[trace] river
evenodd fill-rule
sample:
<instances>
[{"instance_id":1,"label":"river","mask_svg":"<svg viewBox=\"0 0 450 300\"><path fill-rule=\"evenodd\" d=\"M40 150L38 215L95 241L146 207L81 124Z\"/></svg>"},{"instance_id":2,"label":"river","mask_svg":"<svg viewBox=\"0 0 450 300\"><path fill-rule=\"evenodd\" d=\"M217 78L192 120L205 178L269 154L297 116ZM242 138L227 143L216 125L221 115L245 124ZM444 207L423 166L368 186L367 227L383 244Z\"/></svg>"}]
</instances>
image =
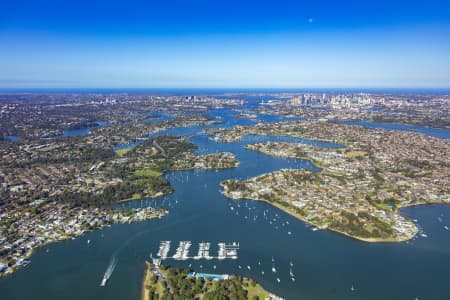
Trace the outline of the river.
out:
<instances>
[{"instance_id":1,"label":"river","mask_svg":"<svg viewBox=\"0 0 450 300\"><path fill-rule=\"evenodd\" d=\"M206 260L167 261L171 266L186 267L191 264L194 271L237 274L254 278L267 289L288 299L328 299L377 299L450 299L450 286L447 281L450 268L450 232L444 229L445 224L450 227L450 206L439 205L414 207L403 209L402 213L414 219L429 238L419 237L409 242L388 244L361 242L326 230L312 231L310 226L265 203L247 200L236 201L228 199L220 194L219 181L232 178L242 179L284 168L299 168L318 170L311 162L299 159L284 159L265 155L244 149L246 143L278 140L300 141L294 138L263 136L247 136L240 142L217 144L202 132L203 127L187 127L164 131L157 134L180 134L190 136L190 141L197 145L199 154L221 151L232 151L241 162L237 168L219 171L203 170L170 172L165 175L175 189L175 193L156 199L139 200L119 205L125 207L137 207L149 205L163 205L170 210L169 215L161 219L127 224L117 224L107 228L90 232L79 238L51 244L38 250L31 258L32 263L14 274L0 280L0 299L36 299L40 300L81 299L139 299L145 261L151 253L156 254L161 240L172 240L172 256L178 241L192 240L191 255L196 255L197 243L204 241L212 242L211 255L217 255L217 242L240 242L237 260ZM226 110L216 110L211 113L226 123L215 127L255 124L252 120L233 117L233 112ZM118 261L106 288L98 286L113 255ZM291 281L289 274L289 264L292 260L296 282ZM338 147L333 144L299 140L325 147ZM271 273L273 256L277 273ZM351 291L352 284L356 290Z\"/></svg>"}]
</instances>

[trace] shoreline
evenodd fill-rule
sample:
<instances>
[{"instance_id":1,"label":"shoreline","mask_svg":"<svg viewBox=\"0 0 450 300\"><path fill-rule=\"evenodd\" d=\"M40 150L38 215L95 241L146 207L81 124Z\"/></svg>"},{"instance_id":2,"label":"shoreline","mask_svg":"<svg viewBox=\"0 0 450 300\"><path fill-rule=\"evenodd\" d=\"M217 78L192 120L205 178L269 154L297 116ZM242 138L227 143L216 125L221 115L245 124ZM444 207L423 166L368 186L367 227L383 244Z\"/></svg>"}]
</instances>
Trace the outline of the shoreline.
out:
<instances>
[{"instance_id":1,"label":"shoreline","mask_svg":"<svg viewBox=\"0 0 450 300\"><path fill-rule=\"evenodd\" d=\"M71 239L76 239L81 237L87 233L90 232L103 229L111 226L117 224L124 224L134 222L140 222L154 219L159 218L166 216L169 212L165 209L163 214L159 213L152 217L144 219L129 220L126 222L115 222L104 224L101 226L89 229L87 229L78 235L67 235L59 239L49 240L32 248L24 254L19 257L24 260L29 260L29 262L26 266L22 265L11 267L5 272L0 274L0 279L12 275L19 270L26 267L31 262L30 258L34 255L36 251L50 244L65 241Z\"/></svg>"},{"instance_id":2,"label":"shoreline","mask_svg":"<svg viewBox=\"0 0 450 300\"><path fill-rule=\"evenodd\" d=\"M146 290L146 283L150 280L149 271L150 273L149 269L150 263L146 261L145 262L145 266L143 279L141 287L141 300L149 300L149 295Z\"/></svg>"},{"instance_id":3,"label":"shoreline","mask_svg":"<svg viewBox=\"0 0 450 300\"><path fill-rule=\"evenodd\" d=\"M419 231L416 225L408 218L404 218L406 219L415 226L416 230L415 234L409 237L399 239L389 238L366 238L355 236L337 229L332 228L328 227L322 229L325 230L329 230L343 235L350 238L360 241L371 243L399 243L408 241L412 239L416 236ZM224 196L230 199L237 200L245 200L260 201L268 204L273 206L294 217L297 219L315 227L322 230L318 225L315 224L307 220L298 214L292 211L288 208L280 204L261 199L257 199L249 197L241 198L235 198L228 195L225 191L220 191ZM404 206L400 208L410 207L427 204L441 204L445 205L448 203L420 203L412 205ZM220 185L223 187L222 182Z\"/></svg>"},{"instance_id":4,"label":"shoreline","mask_svg":"<svg viewBox=\"0 0 450 300\"><path fill-rule=\"evenodd\" d=\"M191 279L190 282L191 287L194 291L194 287L192 281L196 278L194 270L189 269L189 273L184 273L181 269L173 268L167 265L163 268L154 265L146 260L144 274L141 285L141 300L145 300L156 299L150 296L154 293L161 298L162 293L167 292L172 295L175 299L194 299L194 295L190 294L190 298L186 298L187 296L183 290L178 286L171 286L167 283L170 281L170 277L180 280L189 280L182 277L186 276ZM238 285L242 291L246 291L247 295L246 299L254 299L255 295L259 299L282 300L285 299L267 290L262 284L247 276L234 274L205 274L218 276L221 278L205 278L201 285L200 290L195 291L195 299L203 299L205 295L215 290L212 284L214 282L230 282ZM170 275L170 270L175 271L175 275ZM229 294L225 299L235 299L229 297ZM152 277L156 277L154 283ZM154 268L158 271L153 272ZM163 289L161 290L157 287L158 286Z\"/></svg>"}]
</instances>

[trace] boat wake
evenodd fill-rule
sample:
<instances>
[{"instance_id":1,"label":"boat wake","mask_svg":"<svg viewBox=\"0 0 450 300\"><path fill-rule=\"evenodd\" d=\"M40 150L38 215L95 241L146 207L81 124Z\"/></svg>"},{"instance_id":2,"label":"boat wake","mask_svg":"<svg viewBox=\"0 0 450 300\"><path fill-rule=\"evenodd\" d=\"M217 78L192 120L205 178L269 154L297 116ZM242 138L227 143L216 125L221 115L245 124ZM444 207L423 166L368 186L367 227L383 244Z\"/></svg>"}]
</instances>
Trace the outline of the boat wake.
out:
<instances>
[{"instance_id":1,"label":"boat wake","mask_svg":"<svg viewBox=\"0 0 450 300\"><path fill-rule=\"evenodd\" d=\"M107 282L111 276L117 264L117 260L115 255L114 254L111 258L110 262L105 272L102 280L100 286L105 286Z\"/></svg>"}]
</instances>

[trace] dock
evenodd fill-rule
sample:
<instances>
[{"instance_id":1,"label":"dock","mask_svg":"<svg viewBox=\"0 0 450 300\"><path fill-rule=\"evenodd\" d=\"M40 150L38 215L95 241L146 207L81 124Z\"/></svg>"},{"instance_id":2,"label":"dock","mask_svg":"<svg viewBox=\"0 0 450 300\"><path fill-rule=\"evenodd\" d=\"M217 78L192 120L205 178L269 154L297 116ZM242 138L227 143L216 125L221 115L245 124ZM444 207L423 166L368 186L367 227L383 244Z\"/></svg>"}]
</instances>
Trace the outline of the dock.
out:
<instances>
[{"instance_id":1,"label":"dock","mask_svg":"<svg viewBox=\"0 0 450 300\"><path fill-rule=\"evenodd\" d=\"M235 242L230 243L220 242L218 244L218 256L210 256L211 242L202 242L198 244L198 251L196 256L190 257L189 254L189 250L192 243L191 241L180 241L178 246L173 256L168 255L170 250L171 241L161 241L159 249L157 255L160 261L167 259L183 260L192 259L198 260L203 259L209 260L216 259L222 260L227 259L237 259L238 255L239 243Z\"/></svg>"},{"instance_id":2,"label":"dock","mask_svg":"<svg viewBox=\"0 0 450 300\"><path fill-rule=\"evenodd\" d=\"M167 258L168 253L170 249L170 247L171 241L163 241L160 243L160 247L159 250L157 254L162 260Z\"/></svg>"},{"instance_id":3,"label":"dock","mask_svg":"<svg viewBox=\"0 0 450 300\"><path fill-rule=\"evenodd\" d=\"M180 240L179 245L174 256L173 255L173 259L178 260L185 260L189 258L189 249L191 245L191 242L189 241L181 241Z\"/></svg>"},{"instance_id":4,"label":"dock","mask_svg":"<svg viewBox=\"0 0 450 300\"><path fill-rule=\"evenodd\" d=\"M200 259L205 259L209 260L214 258L213 257L209 255L209 252L211 243L205 242L207 243L201 242L203 243L199 243L199 245L198 254L194 257L193 258L197 260Z\"/></svg>"}]
</instances>

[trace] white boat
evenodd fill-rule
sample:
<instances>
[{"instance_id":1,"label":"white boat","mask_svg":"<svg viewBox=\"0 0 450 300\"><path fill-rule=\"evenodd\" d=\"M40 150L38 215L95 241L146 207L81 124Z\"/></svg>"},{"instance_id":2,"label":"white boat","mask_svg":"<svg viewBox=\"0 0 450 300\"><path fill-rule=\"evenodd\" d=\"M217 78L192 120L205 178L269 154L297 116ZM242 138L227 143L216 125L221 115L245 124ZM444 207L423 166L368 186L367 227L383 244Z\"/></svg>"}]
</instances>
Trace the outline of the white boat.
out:
<instances>
[{"instance_id":1,"label":"white boat","mask_svg":"<svg viewBox=\"0 0 450 300\"><path fill-rule=\"evenodd\" d=\"M276 273L276 268L274 267L272 267L272 272L275 273Z\"/></svg>"},{"instance_id":2,"label":"white boat","mask_svg":"<svg viewBox=\"0 0 450 300\"><path fill-rule=\"evenodd\" d=\"M101 282L100 286L102 287L106 286L107 280L108 279L104 277Z\"/></svg>"},{"instance_id":3,"label":"white boat","mask_svg":"<svg viewBox=\"0 0 450 300\"><path fill-rule=\"evenodd\" d=\"M278 283L280 283L280 279L278 278L276 279Z\"/></svg>"},{"instance_id":4,"label":"white boat","mask_svg":"<svg viewBox=\"0 0 450 300\"><path fill-rule=\"evenodd\" d=\"M351 287L351 291L355 291L356 290L353 285Z\"/></svg>"},{"instance_id":5,"label":"white boat","mask_svg":"<svg viewBox=\"0 0 450 300\"><path fill-rule=\"evenodd\" d=\"M251 270L251 268L248 264L247 266L247 269L250 270Z\"/></svg>"}]
</instances>

